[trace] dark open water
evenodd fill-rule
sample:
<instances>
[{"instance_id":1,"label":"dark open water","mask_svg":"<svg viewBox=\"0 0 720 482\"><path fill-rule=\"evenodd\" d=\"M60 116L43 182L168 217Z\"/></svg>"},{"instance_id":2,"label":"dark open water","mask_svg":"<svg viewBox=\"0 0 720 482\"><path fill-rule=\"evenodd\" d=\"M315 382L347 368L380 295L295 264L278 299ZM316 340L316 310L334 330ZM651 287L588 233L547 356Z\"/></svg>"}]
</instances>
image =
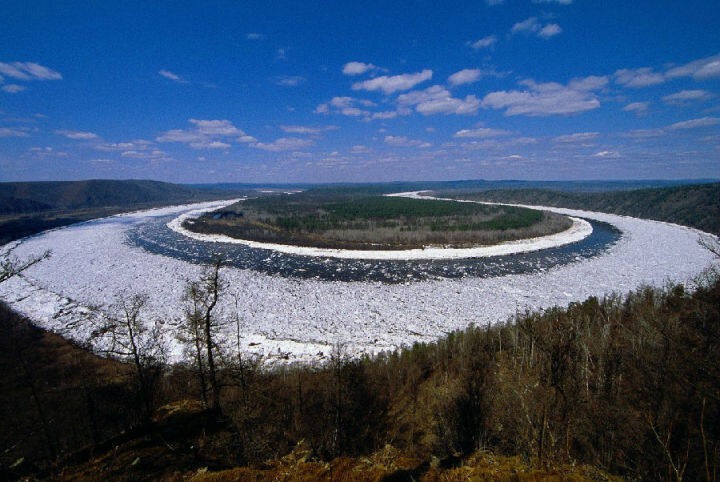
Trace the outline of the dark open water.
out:
<instances>
[{"instance_id":1,"label":"dark open water","mask_svg":"<svg viewBox=\"0 0 720 482\"><path fill-rule=\"evenodd\" d=\"M289 277L347 282L358 281L370 281L388 283L398 283L441 278L490 277L512 274L537 272L601 254L620 239L621 232L609 224L588 219L593 228L593 233L583 240L560 247L519 254L489 257L452 260L354 260L293 255L228 243L211 243L194 240L170 230L165 224L178 215L154 218L145 223L135 226L128 231L128 243L141 247L150 252L199 264L210 263L215 256L221 255L230 266Z\"/></svg>"}]
</instances>

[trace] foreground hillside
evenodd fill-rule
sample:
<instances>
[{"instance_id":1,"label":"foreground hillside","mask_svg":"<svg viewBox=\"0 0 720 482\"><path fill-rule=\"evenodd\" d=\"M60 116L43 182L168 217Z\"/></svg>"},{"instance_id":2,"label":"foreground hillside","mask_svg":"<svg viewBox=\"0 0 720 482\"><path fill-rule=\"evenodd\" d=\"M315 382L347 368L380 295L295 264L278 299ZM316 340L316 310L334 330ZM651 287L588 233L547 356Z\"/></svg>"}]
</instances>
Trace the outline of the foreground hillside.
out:
<instances>
[{"instance_id":1,"label":"foreground hillside","mask_svg":"<svg viewBox=\"0 0 720 482\"><path fill-rule=\"evenodd\" d=\"M720 183L703 184L622 191L592 192L574 192L544 189L512 189L473 191L437 191L441 194L464 199L472 199L484 201L550 206L603 212L676 223L693 227L715 234L720 234Z\"/></svg>"},{"instance_id":2,"label":"foreground hillside","mask_svg":"<svg viewBox=\"0 0 720 482\"><path fill-rule=\"evenodd\" d=\"M156 407L171 404L145 423L136 377L131 366L95 357L54 336L32 328L8 310L2 311L0 345L3 402L0 423L2 469L7 476L27 474L71 480L177 480L192 475L199 480L296 480L331 479L333 473L353 474L344 480L380 480L384 473L398 480L459 480L474 473L480 479L545 480L539 475L604 481L603 471L641 480L703 480L720 469L720 285L712 276L694 293L677 286L661 290L647 288L622 296L594 299L541 313L526 313L501 326L471 327L430 344L422 344L374 359L348 360L340 349L324 368L285 367L270 372L258 370L258 360L220 358L219 383L222 387L219 411L204 409L196 371L191 366L154 366L151 403Z\"/></svg>"}]
</instances>

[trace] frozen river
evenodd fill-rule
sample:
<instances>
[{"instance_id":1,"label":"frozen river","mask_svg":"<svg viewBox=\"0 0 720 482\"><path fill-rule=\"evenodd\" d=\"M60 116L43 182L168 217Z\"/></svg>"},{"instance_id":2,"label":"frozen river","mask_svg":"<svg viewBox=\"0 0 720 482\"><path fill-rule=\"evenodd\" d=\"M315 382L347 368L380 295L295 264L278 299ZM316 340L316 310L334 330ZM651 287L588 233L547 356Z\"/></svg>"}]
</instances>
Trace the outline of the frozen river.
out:
<instances>
[{"instance_id":1,"label":"frozen river","mask_svg":"<svg viewBox=\"0 0 720 482\"><path fill-rule=\"evenodd\" d=\"M44 233L14 244L14 254L20 258L52 249L52 256L28 270L24 275L0 284L0 297L40 326L82 342L87 341L95 320L104 311L110 310L119 297L143 292L149 298L144 318L162 320L164 337L174 360L182 359L182 348L175 338L176 324L183 318L183 292L188 282L197 279L205 262L220 253L230 264L221 271L227 287L218 312L228 320L240 317L243 352L264 355L269 363L280 360L310 362L326 358L335 344L342 344L350 354L374 353L418 341L431 341L459 327L503 321L521 310L546 308L613 292L624 293L644 284L661 285L669 281L689 283L714 261L711 254L696 243L700 232L677 225L599 213L553 208L546 209L586 220L592 227L592 233L562 246L505 255L463 259L371 260L305 256L221 242L208 242L190 238L167 226L174 218L194 210L211 208L221 203L208 203L143 211L92 221ZM234 325L225 327L228 348L234 345Z\"/></svg>"}]
</instances>

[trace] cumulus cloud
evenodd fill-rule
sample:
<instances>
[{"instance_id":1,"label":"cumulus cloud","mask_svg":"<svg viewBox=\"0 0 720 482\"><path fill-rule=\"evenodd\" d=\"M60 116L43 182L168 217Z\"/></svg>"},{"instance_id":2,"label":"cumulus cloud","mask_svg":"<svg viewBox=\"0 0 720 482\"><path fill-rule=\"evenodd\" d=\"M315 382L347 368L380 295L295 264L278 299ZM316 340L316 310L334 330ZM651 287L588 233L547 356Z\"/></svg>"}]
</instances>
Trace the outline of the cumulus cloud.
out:
<instances>
[{"instance_id":1,"label":"cumulus cloud","mask_svg":"<svg viewBox=\"0 0 720 482\"><path fill-rule=\"evenodd\" d=\"M366 121L381 119L388 119L397 117L398 113L395 111L389 111L373 112L367 109L377 105L373 102L368 100L355 98L346 96L339 96L331 99L328 103L324 103L317 106L314 112L318 114L327 114L334 113L352 117L359 117Z\"/></svg>"},{"instance_id":2,"label":"cumulus cloud","mask_svg":"<svg viewBox=\"0 0 720 482\"><path fill-rule=\"evenodd\" d=\"M621 69L615 72L614 76L617 83L626 87L637 88L660 84L670 80L682 77L691 77L696 80L700 81L720 77L720 53L713 56L696 60L680 66L670 68L663 72L659 72L649 67L645 67L632 69Z\"/></svg>"},{"instance_id":3,"label":"cumulus cloud","mask_svg":"<svg viewBox=\"0 0 720 482\"><path fill-rule=\"evenodd\" d=\"M490 35L469 43L470 47L476 50L492 47L497 41L497 37L494 35Z\"/></svg>"},{"instance_id":4,"label":"cumulus cloud","mask_svg":"<svg viewBox=\"0 0 720 482\"><path fill-rule=\"evenodd\" d=\"M626 105L622 110L626 112L633 112L639 115L646 113L649 107L649 102L634 102Z\"/></svg>"},{"instance_id":5,"label":"cumulus cloud","mask_svg":"<svg viewBox=\"0 0 720 482\"><path fill-rule=\"evenodd\" d=\"M279 138L270 143L265 143L259 142L252 144L252 147L273 152L277 152L295 150L301 149L312 145L313 141L309 139L293 138Z\"/></svg>"},{"instance_id":6,"label":"cumulus cloud","mask_svg":"<svg viewBox=\"0 0 720 482\"><path fill-rule=\"evenodd\" d=\"M451 85L454 86L475 82L481 78L483 74L483 71L479 69L463 69L449 76L448 80Z\"/></svg>"},{"instance_id":7,"label":"cumulus cloud","mask_svg":"<svg viewBox=\"0 0 720 482\"><path fill-rule=\"evenodd\" d=\"M567 86L557 83L537 83L531 80L523 81L519 84L526 86L527 90L500 91L489 93L482 99L482 107L496 109L504 109L506 115L546 116L550 115L571 114L592 110L599 107L600 103L593 91L604 85L601 77L591 76L570 81Z\"/></svg>"},{"instance_id":8,"label":"cumulus cloud","mask_svg":"<svg viewBox=\"0 0 720 482\"><path fill-rule=\"evenodd\" d=\"M82 131L62 130L56 130L55 133L70 139L77 140L90 140L97 139L100 137L96 134L91 132Z\"/></svg>"},{"instance_id":9,"label":"cumulus cloud","mask_svg":"<svg viewBox=\"0 0 720 482\"><path fill-rule=\"evenodd\" d=\"M432 78L433 71L428 68L420 72L409 74L404 74L392 76L382 76L356 83L352 85L352 90L380 91L388 95L393 93L410 89L419 84Z\"/></svg>"},{"instance_id":10,"label":"cumulus cloud","mask_svg":"<svg viewBox=\"0 0 720 482\"><path fill-rule=\"evenodd\" d=\"M531 17L523 21L515 23L511 29L511 34L525 34L529 35L534 34L541 38L547 39L559 34L563 31L559 25L554 23L542 25L542 24L537 17Z\"/></svg>"},{"instance_id":11,"label":"cumulus cloud","mask_svg":"<svg viewBox=\"0 0 720 482\"><path fill-rule=\"evenodd\" d=\"M708 100L713 97L713 94L704 90L683 90L676 93L664 96L661 98L665 103L673 105L681 105L693 102L700 102Z\"/></svg>"},{"instance_id":12,"label":"cumulus cloud","mask_svg":"<svg viewBox=\"0 0 720 482\"><path fill-rule=\"evenodd\" d=\"M384 142L389 145L396 147L408 147L427 148L433 145L429 143L421 140L410 139L404 136L391 136L389 135L384 137Z\"/></svg>"},{"instance_id":13,"label":"cumulus cloud","mask_svg":"<svg viewBox=\"0 0 720 482\"><path fill-rule=\"evenodd\" d=\"M538 36L546 39L562 33L561 27L557 24L553 23L554 24L548 24L542 27L538 33Z\"/></svg>"},{"instance_id":14,"label":"cumulus cloud","mask_svg":"<svg viewBox=\"0 0 720 482\"><path fill-rule=\"evenodd\" d=\"M683 77L687 76L692 77L696 80L703 80L720 77L720 54L718 54L713 56L696 60L680 66L669 69L665 74L669 78Z\"/></svg>"},{"instance_id":15,"label":"cumulus cloud","mask_svg":"<svg viewBox=\"0 0 720 482\"><path fill-rule=\"evenodd\" d=\"M175 129L167 131L155 139L159 142L175 142L187 144L192 148L201 149L213 149L228 148L231 146L230 142L247 143L251 143L257 140L250 136L227 120L208 120L188 119L193 127L185 130L181 129Z\"/></svg>"},{"instance_id":16,"label":"cumulus cloud","mask_svg":"<svg viewBox=\"0 0 720 482\"><path fill-rule=\"evenodd\" d=\"M455 138L487 138L503 136L511 134L507 130L479 127L481 128L469 129L464 129L457 131L454 135Z\"/></svg>"},{"instance_id":17,"label":"cumulus cloud","mask_svg":"<svg viewBox=\"0 0 720 482\"><path fill-rule=\"evenodd\" d=\"M8 85L3 85L1 88L4 92L12 94L18 93L22 91L26 90L26 87L16 84L6 84Z\"/></svg>"},{"instance_id":18,"label":"cumulus cloud","mask_svg":"<svg viewBox=\"0 0 720 482\"><path fill-rule=\"evenodd\" d=\"M621 69L615 72L615 81L624 86L634 88L639 88L662 83L665 81L665 76L661 73L656 72L652 69L647 67L632 69Z\"/></svg>"},{"instance_id":19,"label":"cumulus cloud","mask_svg":"<svg viewBox=\"0 0 720 482\"><path fill-rule=\"evenodd\" d=\"M585 143L594 140L599 136L599 132L581 132L567 135L563 135L553 138L553 141L559 143Z\"/></svg>"},{"instance_id":20,"label":"cumulus cloud","mask_svg":"<svg viewBox=\"0 0 720 482\"><path fill-rule=\"evenodd\" d=\"M23 81L44 80L60 80L63 78L61 74L49 68L33 62L18 62L6 63L0 62L0 75Z\"/></svg>"},{"instance_id":21,"label":"cumulus cloud","mask_svg":"<svg viewBox=\"0 0 720 482\"><path fill-rule=\"evenodd\" d=\"M442 114L474 114L480 106L480 101L473 95L468 95L464 99L458 98L454 98L448 90L441 86L435 85L423 90L410 92L399 96L397 100L399 105L404 108L413 107L416 111L425 115Z\"/></svg>"},{"instance_id":22,"label":"cumulus cloud","mask_svg":"<svg viewBox=\"0 0 720 482\"><path fill-rule=\"evenodd\" d=\"M363 74L367 72L379 69L380 68L371 63L366 63L354 61L345 64L342 70L343 74L351 76Z\"/></svg>"}]
</instances>

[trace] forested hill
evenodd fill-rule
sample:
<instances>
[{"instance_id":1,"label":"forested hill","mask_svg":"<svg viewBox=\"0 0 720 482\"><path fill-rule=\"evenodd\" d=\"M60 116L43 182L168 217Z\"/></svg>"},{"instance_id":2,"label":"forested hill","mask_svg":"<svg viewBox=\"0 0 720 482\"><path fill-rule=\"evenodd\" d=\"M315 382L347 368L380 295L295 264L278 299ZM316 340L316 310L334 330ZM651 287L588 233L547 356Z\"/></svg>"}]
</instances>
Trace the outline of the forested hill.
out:
<instances>
[{"instance_id":1,"label":"forested hill","mask_svg":"<svg viewBox=\"0 0 720 482\"><path fill-rule=\"evenodd\" d=\"M715 234L720 234L720 183L704 184L624 191L598 192L572 192L541 189L492 190L469 192L445 192L446 195L486 201L541 205L597 211L670 222L693 227Z\"/></svg>"},{"instance_id":2,"label":"forested hill","mask_svg":"<svg viewBox=\"0 0 720 482\"><path fill-rule=\"evenodd\" d=\"M211 189L205 189L155 181L143 180L86 180L80 181L30 182L20 182L0 183L0 214L29 213L57 209L68 210L107 207L116 207L133 206L141 204L184 202L209 199L218 197L218 192Z\"/></svg>"},{"instance_id":3,"label":"forested hill","mask_svg":"<svg viewBox=\"0 0 720 482\"><path fill-rule=\"evenodd\" d=\"M45 230L127 211L176 204L233 198L249 193L250 189L190 186L145 180L86 180L82 181L18 182L0 183L0 245Z\"/></svg>"}]
</instances>

